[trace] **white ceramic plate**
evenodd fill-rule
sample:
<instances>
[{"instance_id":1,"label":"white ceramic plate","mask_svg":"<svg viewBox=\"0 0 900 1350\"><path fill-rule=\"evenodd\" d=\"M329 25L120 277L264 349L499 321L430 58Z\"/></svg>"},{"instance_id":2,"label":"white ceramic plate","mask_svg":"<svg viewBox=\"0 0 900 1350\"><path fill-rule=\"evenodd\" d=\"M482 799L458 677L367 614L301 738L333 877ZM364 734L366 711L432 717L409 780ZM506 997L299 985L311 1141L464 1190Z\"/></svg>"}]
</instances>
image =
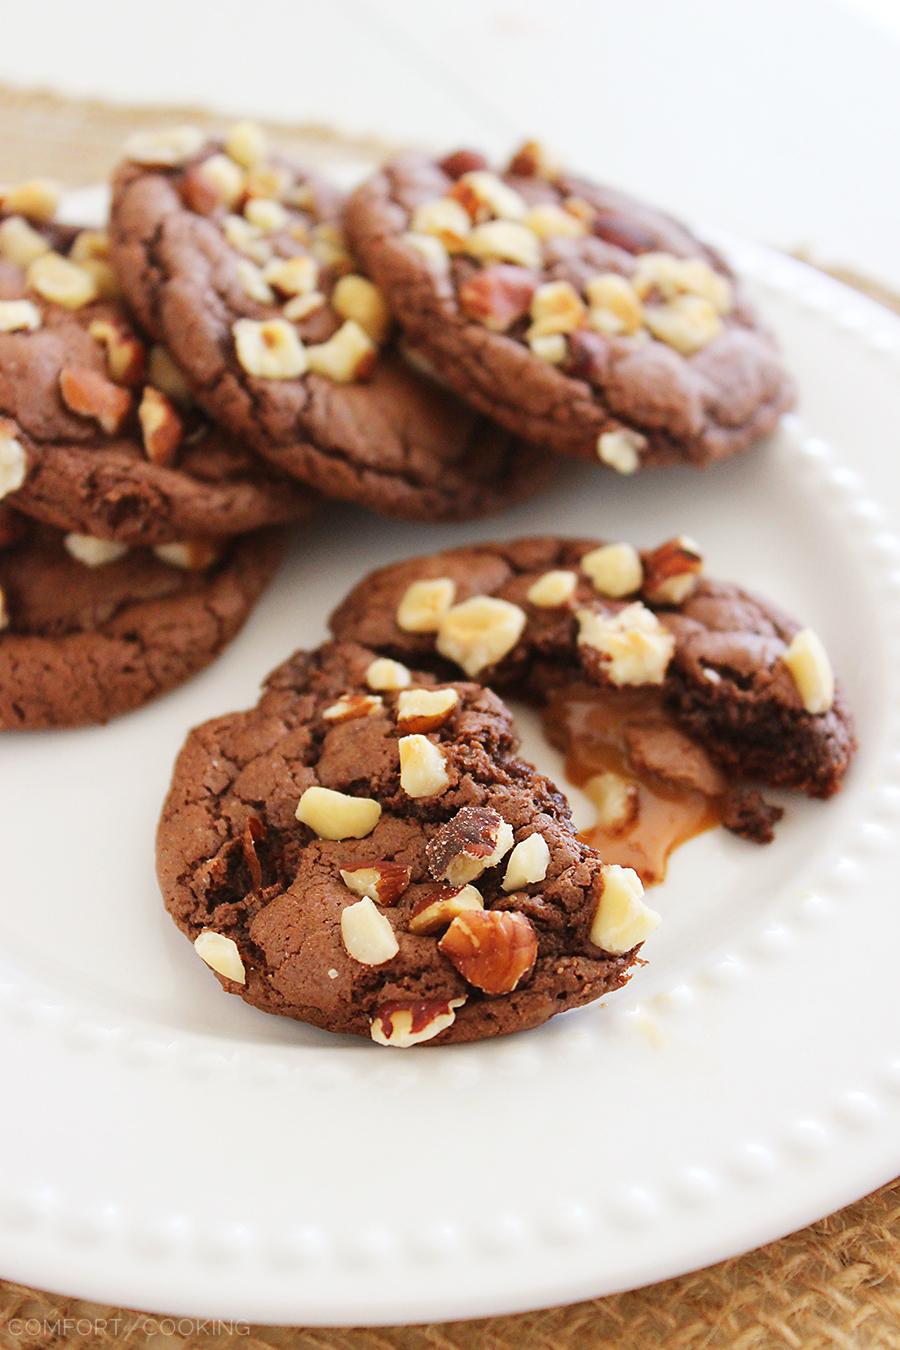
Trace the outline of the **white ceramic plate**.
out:
<instances>
[{"instance_id":1,"label":"white ceramic plate","mask_svg":"<svg viewBox=\"0 0 900 1350\"><path fill-rule=\"evenodd\" d=\"M0 896L0 1055L5 1093L0 1119L0 1273L9 1278L84 1297L177 1313L299 1323L376 1323L487 1315L580 1299L668 1277L773 1239L863 1194L900 1171L900 1028L896 1001L900 920L896 876L900 778L896 675L900 646L900 548L888 528L900 518L900 324L882 309L796 263L724 240L781 337L802 390L801 410L768 445L706 474L671 470L629 480L568 465L551 493L500 518L459 528L402 526L340 508L313 525L236 643L212 669L151 707L102 729L4 738L0 748L4 878ZM776 599L822 633L858 714L861 750L843 794L829 805L791 800L775 844L761 850L716 830L682 848L654 899L666 922L645 949L650 964L611 999L498 1043L398 1054L263 1015L224 995L164 914L154 882L153 828L175 754L189 726L254 701L259 679L295 647L320 641L329 610L363 571L401 556L480 538L559 530L653 542L682 530L703 541L711 574L741 580ZM558 769L551 753L537 744L543 765Z\"/></svg>"}]
</instances>

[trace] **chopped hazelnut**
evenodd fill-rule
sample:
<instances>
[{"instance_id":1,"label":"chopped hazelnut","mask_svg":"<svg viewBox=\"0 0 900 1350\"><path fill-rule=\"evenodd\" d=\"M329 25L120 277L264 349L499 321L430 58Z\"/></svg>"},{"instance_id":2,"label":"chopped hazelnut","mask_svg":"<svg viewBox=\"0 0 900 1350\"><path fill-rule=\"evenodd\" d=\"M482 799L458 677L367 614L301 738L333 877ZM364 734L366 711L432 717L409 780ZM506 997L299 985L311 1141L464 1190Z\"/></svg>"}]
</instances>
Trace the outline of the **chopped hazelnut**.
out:
<instances>
[{"instance_id":1,"label":"chopped hazelnut","mask_svg":"<svg viewBox=\"0 0 900 1350\"><path fill-rule=\"evenodd\" d=\"M412 871L409 866L386 860L381 860L369 865L340 869L340 874L346 886L356 895L369 898L381 905L394 905L411 883Z\"/></svg>"},{"instance_id":2,"label":"chopped hazelnut","mask_svg":"<svg viewBox=\"0 0 900 1350\"><path fill-rule=\"evenodd\" d=\"M436 646L440 654L457 663L470 676L474 676L487 667L495 665L511 652L518 642L526 625L527 616L520 607L500 598L489 596L476 596L448 609L440 618Z\"/></svg>"},{"instance_id":3,"label":"chopped hazelnut","mask_svg":"<svg viewBox=\"0 0 900 1350\"><path fill-rule=\"evenodd\" d=\"M77 309L97 299L99 291L96 279L85 266L73 263L55 252L47 252L36 258L27 269L27 284L48 301L69 309Z\"/></svg>"},{"instance_id":4,"label":"chopped hazelnut","mask_svg":"<svg viewBox=\"0 0 900 1350\"><path fill-rule=\"evenodd\" d=\"M157 344L151 347L148 360L148 379L155 387L160 389L178 404L187 405L192 402L191 391L184 376L165 347Z\"/></svg>"},{"instance_id":5,"label":"chopped hazelnut","mask_svg":"<svg viewBox=\"0 0 900 1350\"><path fill-rule=\"evenodd\" d=\"M397 702L397 726L403 732L427 732L436 729L447 721L459 702L457 691L451 688L434 689L421 688L402 690Z\"/></svg>"},{"instance_id":6,"label":"chopped hazelnut","mask_svg":"<svg viewBox=\"0 0 900 1350\"><path fill-rule=\"evenodd\" d=\"M348 319L325 343L311 345L306 349L310 371L328 378L337 383L347 383L366 378L372 371L377 355L377 348L363 328L354 320Z\"/></svg>"},{"instance_id":7,"label":"chopped hazelnut","mask_svg":"<svg viewBox=\"0 0 900 1350\"><path fill-rule=\"evenodd\" d=\"M614 543L589 551L580 558L580 567L591 580L595 589L601 594L614 598L620 598L640 590L643 577L643 568L639 552L629 543Z\"/></svg>"},{"instance_id":8,"label":"chopped hazelnut","mask_svg":"<svg viewBox=\"0 0 900 1350\"><path fill-rule=\"evenodd\" d=\"M365 673L365 681L370 689L378 691L392 691L405 688L410 685L412 677L408 668L399 662L388 658L377 658L370 663Z\"/></svg>"},{"instance_id":9,"label":"chopped hazelnut","mask_svg":"<svg viewBox=\"0 0 900 1350\"><path fill-rule=\"evenodd\" d=\"M450 781L443 752L440 746L421 733L401 736L399 743L400 769L400 786L407 795L415 799L438 795L447 789Z\"/></svg>"},{"instance_id":10,"label":"chopped hazelnut","mask_svg":"<svg viewBox=\"0 0 900 1350\"><path fill-rule=\"evenodd\" d=\"M527 601L540 608L555 608L566 604L576 592L578 578L575 572L567 570L557 569L544 573L534 581L527 591Z\"/></svg>"},{"instance_id":11,"label":"chopped hazelnut","mask_svg":"<svg viewBox=\"0 0 900 1350\"><path fill-rule=\"evenodd\" d=\"M518 912L474 910L455 917L438 944L439 949L450 961L468 983L488 994L498 995L511 993L533 969L538 953L537 935L529 919Z\"/></svg>"},{"instance_id":12,"label":"chopped hazelnut","mask_svg":"<svg viewBox=\"0 0 900 1350\"><path fill-rule=\"evenodd\" d=\"M578 644L596 650L603 659L603 671L614 686L653 684L662 684L674 650L674 637L642 603L635 602L612 614L602 614L586 609L578 611L579 629Z\"/></svg>"},{"instance_id":13,"label":"chopped hazelnut","mask_svg":"<svg viewBox=\"0 0 900 1350\"><path fill-rule=\"evenodd\" d=\"M582 326L586 316L585 306L573 286L567 281L547 282L538 287L534 294L530 309L532 320L528 333L529 339L553 334L569 334Z\"/></svg>"},{"instance_id":14,"label":"chopped hazelnut","mask_svg":"<svg viewBox=\"0 0 900 1350\"><path fill-rule=\"evenodd\" d=\"M159 465L170 465L174 462L184 434L183 424L173 405L165 394L148 384L144 389L138 411L138 415L145 452L148 460Z\"/></svg>"},{"instance_id":15,"label":"chopped hazelnut","mask_svg":"<svg viewBox=\"0 0 900 1350\"><path fill-rule=\"evenodd\" d=\"M253 167L266 156L267 148L265 132L257 123L246 120L235 123L229 130L225 139L225 151L233 161L244 168Z\"/></svg>"},{"instance_id":16,"label":"chopped hazelnut","mask_svg":"<svg viewBox=\"0 0 900 1350\"><path fill-rule=\"evenodd\" d=\"M111 319L98 319L91 320L88 331L91 337L105 348L107 369L110 377L116 383L131 386L139 385L144 377L145 355L143 344L126 326Z\"/></svg>"},{"instance_id":17,"label":"chopped hazelnut","mask_svg":"<svg viewBox=\"0 0 900 1350\"><path fill-rule=\"evenodd\" d=\"M282 294L288 296L306 295L314 292L319 282L319 265L315 259L308 255L299 255L291 258L276 258L268 263L263 273L266 282Z\"/></svg>"},{"instance_id":18,"label":"chopped hazelnut","mask_svg":"<svg viewBox=\"0 0 900 1350\"><path fill-rule=\"evenodd\" d=\"M829 711L833 705L835 688L832 668L825 647L815 632L808 628L796 633L784 653L783 660L793 679L806 712L819 716Z\"/></svg>"},{"instance_id":19,"label":"chopped hazelnut","mask_svg":"<svg viewBox=\"0 0 900 1350\"><path fill-rule=\"evenodd\" d=\"M108 540L103 540L84 534L72 532L65 535L63 541L66 551L77 561L91 568L107 565L123 557L128 551L128 545Z\"/></svg>"},{"instance_id":20,"label":"chopped hazelnut","mask_svg":"<svg viewBox=\"0 0 900 1350\"><path fill-rule=\"evenodd\" d=\"M455 582L448 578L431 578L413 582L405 591L397 607L396 622L401 629L408 632L430 632L438 629L443 615L451 608L456 592Z\"/></svg>"},{"instance_id":21,"label":"chopped hazelnut","mask_svg":"<svg viewBox=\"0 0 900 1350\"><path fill-rule=\"evenodd\" d=\"M382 965L397 955L399 947L392 925L386 915L376 907L372 899L367 896L354 903L345 907L341 914L341 934L344 947L351 957L362 964L373 966Z\"/></svg>"},{"instance_id":22,"label":"chopped hazelnut","mask_svg":"<svg viewBox=\"0 0 900 1350\"><path fill-rule=\"evenodd\" d=\"M449 266L449 252L441 239L423 232L407 231L402 236L403 242L421 256L431 269L435 271L446 271Z\"/></svg>"},{"instance_id":23,"label":"chopped hazelnut","mask_svg":"<svg viewBox=\"0 0 900 1350\"><path fill-rule=\"evenodd\" d=\"M593 945L612 954L624 954L643 942L660 924L661 918L658 913L646 905L643 899L644 889L639 877L633 869L613 864L603 864L602 869L603 887L590 929L590 940Z\"/></svg>"},{"instance_id":24,"label":"chopped hazelnut","mask_svg":"<svg viewBox=\"0 0 900 1350\"><path fill-rule=\"evenodd\" d=\"M25 480L27 471L27 456L18 436L18 428L15 423L7 420L0 420L0 500L20 489Z\"/></svg>"},{"instance_id":25,"label":"chopped hazelnut","mask_svg":"<svg viewBox=\"0 0 900 1350\"><path fill-rule=\"evenodd\" d=\"M557 238L575 238L584 236L587 232L586 222L577 215L553 203L540 203L529 210L524 219L524 223L542 240Z\"/></svg>"},{"instance_id":26,"label":"chopped hazelnut","mask_svg":"<svg viewBox=\"0 0 900 1350\"><path fill-rule=\"evenodd\" d=\"M685 355L690 355L708 345L722 331L722 324L716 309L709 301L697 296L687 294L678 296L663 305L647 304L644 310L644 320L653 336Z\"/></svg>"},{"instance_id":27,"label":"chopped hazelnut","mask_svg":"<svg viewBox=\"0 0 900 1350\"><path fill-rule=\"evenodd\" d=\"M583 789L596 808L597 824L601 829L614 834L622 832L637 819L639 804L637 786L613 770L590 776Z\"/></svg>"},{"instance_id":28,"label":"chopped hazelnut","mask_svg":"<svg viewBox=\"0 0 900 1350\"><path fill-rule=\"evenodd\" d=\"M465 251L474 257L489 261L505 261L536 269L541 266L541 246L537 235L523 224L508 220L493 220L473 227L465 242Z\"/></svg>"},{"instance_id":29,"label":"chopped hazelnut","mask_svg":"<svg viewBox=\"0 0 900 1350\"><path fill-rule=\"evenodd\" d=\"M265 234L278 232L284 229L288 221L288 214L281 202L265 197L251 197L247 202L244 208L244 218Z\"/></svg>"},{"instance_id":30,"label":"chopped hazelnut","mask_svg":"<svg viewBox=\"0 0 900 1350\"><path fill-rule=\"evenodd\" d=\"M298 821L309 826L318 837L331 840L340 840L365 837L373 831L381 816L381 806L375 799L356 797L317 785L306 788L300 799L295 813Z\"/></svg>"},{"instance_id":31,"label":"chopped hazelnut","mask_svg":"<svg viewBox=\"0 0 900 1350\"><path fill-rule=\"evenodd\" d=\"M629 428L622 427L601 433L597 442L597 453L600 460L619 473L628 475L637 471L640 466L640 455L647 445L647 438L641 433Z\"/></svg>"},{"instance_id":32,"label":"chopped hazelnut","mask_svg":"<svg viewBox=\"0 0 900 1350\"><path fill-rule=\"evenodd\" d=\"M41 327L41 314L39 309L31 302L27 300L7 300L0 302L0 333L29 332L35 331Z\"/></svg>"},{"instance_id":33,"label":"chopped hazelnut","mask_svg":"<svg viewBox=\"0 0 900 1350\"><path fill-rule=\"evenodd\" d=\"M115 435L121 430L131 411L132 401L129 392L89 367L64 367L59 376L59 385L62 401L68 409L77 415L91 418L96 421L107 435Z\"/></svg>"},{"instance_id":34,"label":"chopped hazelnut","mask_svg":"<svg viewBox=\"0 0 900 1350\"><path fill-rule=\"evenodd\" d=\"M50 243L43 234L36 230L21 216L10 216L0 222L0 257L23 270L28 268L36 259L51 251Z\"/></svg>"},{"instance_id":35,"label":"chopped hazelnut","mask_svg":"<svg viewBox=\"0 0 900 1350\"><path fill-rule=\"evenodd\" d=\"M391 314L382 292L368 278L351 272L341 277L336 284L331 296L332 306L342 318L355 321L375 343L381 345L386 341L391 325Z\"/></svg>"},{"instance_id":36,"label":"chopped hazelnut","mask_svg":"<svg viewBox=\"0 0 900 1350\"><path fill-rule=\"evenodd\" d=\"M460 203L448 197L422 203L413 213L410 224L410 231L413 235L436 238L447 252L454 253L462 250L471 227L471 221L469 215Z\"/></svg>"},{"instance_id":37,"label":"chopped hazelnut","mask_svg":"<svg viewBox=\"0 0 900 1350\"><path fill-rule=\"evenodd\" d=\"M197 172L203 181L211 190L217 202L232 209L241 199L245 190L245 176L240 166L231 158L225 154L217 153L210 156L197 166Z\"/></svg>"},{"instance_id":38,"label":"chopped hazelnut","mask_svg":"<svg viewBox=\"0 0 900 1350\"><path fill-rule=\"evenodd\" d=\"M565 336L560 333L555 333L528 337L529 348L536 357L551 364L558 365L564 364L568 356L568 344Z\"/></svg>"},{"instance_id":39,"label":"chopped hazelnut","mask_svg":"<svg viewBox=\"0 0 900 1350\"><path fill-rule=\"evenodd\" d=\"M203 571L218 562L222 554L222 543L217 541L197 539L185 541L177 541L155 546L153 552L159 560L169 565L188 571Z\"/></svg>"},{"instance_id":40,"label":"chopped hazelnut","mask_svg":"<svg viewBox=\"0 0 900 1350\"><path fill-rule=\"evenodd\" d=\"M696 590L703 567L703 558L696 543L684 535L665 542L645 555L643 591L647 600L654 604L667 605L681 605Z\"/></svg>"},{"instance_id":41,"label":"chopped hazelnut","mask_svg":"<svg viewBox=\"0 0 900 1350\"><path fill-rule=\"evenodd\" d=\"M610 272L598 274L590 279L585 286L589 307L588 323L592 328L609 335L632 335L640 329L643 319L643 311L641 302L628 280L617 273Z\"/></svg>"},{"instance_id":42,"label":"chopped hazelnut","mask_svg":"<svg viewBox=\"0 0 900 1350\"><path fill-rule=\"evenodd\" d=\"M479 891L471 883L460 886L442 886L425 893L416 904L409 918L409 931L417 935L432 935L446 928L459 914L484 909L484 901Z\"/></svg>"},{"instance_id":43,"label":"chopped hazelnut","mask_svg":"<svg viewBox=\"0 0 900 1350\"><path fill-rule=\"evenodd\" d=\"M4 212L10 215L18 214L34 221L43 222L51 220L57 212L61 196L61 189L56 181L43 178L35 178L0 190L0 206Z\"/></svg>"},{"instance_id":44,"label":"chopped hazelnut","mask_svg":"<svg viewBox=\"0 0 900 1350\"><path fill-rule=\"evenodd\" d=\"M380 697L375 695L354 694L342 697L325 709L322 715L325 720L339 723L377 715L383 711L383 701Z\"/></svg>"},{"instance_id":45,"label":"chopped hazelnut","mask_svg":"<svg viewBox=\"0 0 900 1350\"><path fill-rule=\"evenodd\" d=\"M201 149L205 139L202 131L196 127L183 125L152 131L139 131L126 140L125 155L130 161L150 166L166 168L183 164L194 157Z\"/></svg>"},{"instance_id":46,"label":"chopped hazelnut","mask_svg":"<svg viewBox=\"0 0 900 1350\"><path fill-rule=\"evenodd\" d=\"M249 258L244 257L237 260L235 270L241 289L247 297L261 304L270 304L274 302L275 298L274 292L268 283L261 268Z\"/></svg>"},{"instance_id":47,"label":"chopped hazelnut","mask_svg":"<svg viewBox=\"0 0 900 1350\"><path fill-rule=\"evenodd\" d=\"M444 1001L397 1003L387 1004L378 1009L371 1023L371 1037L376 1043L386 1047L407 1048L433 1039L452 1025L455 1019L455 1010L465 1004L466 998L457 998Z\"/></svg>"},{"instance_id":48,"label":"chopped hazelnut","mask_svg":"<svg viewBox=\"0 0 900 1350\"><path fill-rule=\"evenodd\" d=\"M233 939L211 930L203 930L196 938L193 945L198 955L212 970L226 978L240 984L246 984L246 971L237 945Z\"/></svg>"},{"instance_id":49,"label":"chopped hazelnut","mask_svg":"<svg viewBox=\"0 0 900 1350\"><path fill-rule=\"evenodd\" d=\"M514 847L510 855L502 885L505 892L510 893L521 889L526 886L542 882L546 877L550 861L550 852L546 840L542 834L535 832L528 836Z\"/></svg>"}]
</instances>

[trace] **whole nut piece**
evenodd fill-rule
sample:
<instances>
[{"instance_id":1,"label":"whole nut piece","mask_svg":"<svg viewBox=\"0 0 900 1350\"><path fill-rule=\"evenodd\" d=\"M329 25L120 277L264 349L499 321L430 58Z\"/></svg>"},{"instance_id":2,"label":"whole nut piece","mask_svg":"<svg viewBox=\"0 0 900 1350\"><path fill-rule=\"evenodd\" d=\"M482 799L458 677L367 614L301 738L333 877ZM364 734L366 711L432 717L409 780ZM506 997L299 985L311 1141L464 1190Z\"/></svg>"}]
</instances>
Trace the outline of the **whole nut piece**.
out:
<instances>
[{"instance_id":1,"label":"whole nut piece","mask_svg":"<svg viewBox=\"0 0 900 1350\"><path fill-rule=\"evenodd\" d=\"M371 1037L377 1043L386 1047L407 1048L431 1040L452 1025L455 1019L455 1010L465 1004L466 998L458 998L445 1001L393 1002L379 1007L371 1023Z\"/></svg>"},{"instance_id":2,"label":"whole nut piece","mask_svg":"<svg viewBox=\"0 0 900 1350\"><path fill-rule=\"evenodd\" d=\"M429 632L438 630L442 617L453 603L456 591L455 582L448 578L432 578L413 582L405 591L397 607L396 620L398 626L406 632Z\"/></svg>"},{"instance_id":3,"label":"whole nut piece","mask_svg":"<svg viewBox=\"0 0 900 1350\"><path fill-rule=\"evenodd\" d=\"M444 724L452 714L459 701L457 690L448 688L436 689L407 689L400 693L397 703L397 727L404 732L422 733L434 730Z\"/></svg>"},{"instance_id":4,"label":"whole nut piece","mask_svg":"<svg viewBox=\"0 0 900 1350\"><path fill-rule=\"evenodd\" d=\"M679 536L664 543L644 556L644 570L643 593L652 604L681 605L696 589L703 566L703 558L697 543L685 536Z\"/></svg>"},{"instance_id":5,"label":"whole nut piece","mask_svg":"<svg viewBox=\"0 0 900 1350\"><path fill-rule=\"evenodd\" d=\"M633 869L612 864L602 866L603 887L590 929L590 942L605 951L618 955L631 951L659 926L661 918L657 912L646 905L643 899L644 889L639 877Z\"/></svg>"},{"instance_id":6,"label":"whole nut piece","mask_svg":"<svg viewBox=\"0 0 900 1350\"><path fill-rule=\"evenodd\" d=\"M447 886L437 887L420 898L410 915L409 930L416 935L431 935L447 928L454 919L463 913L484 909L483 899L478 889L470 884L459 886Z\"/></svg>"},{"instance_id":7,"label":"whole nut piece","mask_svg":"<svg viewBox=\"0 0 900 1350\"><path fill-rule=\"evenodd\" d=\"M317 784L306 789L301 796L295 814L297 820L310 827L319 838L338 841L350 838L363 838L370 834L380 820L382 809L380 803L372 798L354 797Z\"/></svg>"},{"instance_id":8,"label":"whole nut piece","mask_svg":"<svg viewBox=\"0 0 900 1350\"><path fill-rule=\"evenodd\" d=\"M520 913L504 911L472 911L455 918L437 946L468 983L490 995L500 995L512 992L534 967L538 952L537 936L529 919Z\"/></svg>"},{"instance_id":9,"label":"whole nut piece","mask_svg":"<svg viewBox=\"0 0 900 1350\"><path fill-rule=\"evenodd\" d=\"M444 755L440 747L422 734L412 734L401 737L399 741L400 771L400 786L407 795L415 799L438 795L447 789L449 781Z\"/></svg>"},{"instance_id":10,"label":"whole nut piece","mask_svg":"<svg viewBox=\"0 0 900 1350\"><path fill-rule=\"evenodd\" d=\"M574 571L557 569L549 571L541 575L528 589L527 598L530 603L540 608L555 608L566 604L576 592L578 579Z\"/></svg>"},{"instance_id":11,"label":"whole nut piece","mask_svg":"<svg viewBox=\"0 0 900 1350\"><path fill-rule=\"evenodd\" d=\"M629 543L613 543L590 551L582 556L580 563L581 568L591 580L596 591L611 598L619 598L640 591L643 578L643 568L639 552Z\"/></svg>"},{"instance_id":12,"label":"whole nut piece","mask_svg":"<svg viewBox=\"0 0 900 1350\"><path fill-rule=\"evenodd\" d=\"M408 687L411 683L412 678L411 673L405 665L389 658L380 657L372 661L365 672L365 680L368 687L376 691L393 691Z\"/></svg>"},{"instance_id":13,"label":"whole nut piece","mask_svg":"<svg viewBox=\"0 0 900 1350\"><path fill-rule=\"evenodd\" d=\"M408 866L387 860L380 860L372 863L339 870L345 885L356 895L369 898L381 905L394 905L410 884L413 870Z\"/></svg>"},{"instance_id":14,"label":"whole nut piece","mask_svg":"<svg viewBox=\"0 0 900 1350\"><path fill-rule=\"evenodd\" d=\"M399 946L391 924L385 914L378 909L370 897L366 896L355 903L344 908L341 914L341 932L343 944L349 955L361 964L373 966L382 965L397 955Z\"/></svg>"},{"instance_id":15,"label":"whole nut piece","mask_svg":"<svg viewBox=\"0 0 900 1350\"><path fill-rule=\"evenodd\" d=\"M237 945L233 939L212 930L203 930L194 941L194 948L198 955L212 970L226 978L240 984L246 984L246 971Z\"/></svg>"},{"instance_id":16,"label":"whole nut piece","mask_svg":"<svg viewBox=\"0 0 900 1350\"><path fill-rule=\"evenodd\" d=\"M529 885L536 884L545 880L550 861L550 852L546 840L542 834L535 832L517 844L510 855L502 885L505 892L510 893Z\"/></svg>"},{"instance_id":17,"label":"whole nut piece","mask_svg":"<svg viewBox=\"0 0 900 1350\"><path fill-rule=\"evenodd\" d=\"M602 829L614 834L622 833L637 819L639 808L638 786L612 770L590 776L582 789L596 807L597 825Z\"/></svg>"},{"instance_id":18,"label":"whole nut piece","mask_svg":"<svg viewBox=\"0 0 900 1350\"><path fill-rule=\"evenodd\" d=\"M446 880L453 886L460 886L479 877L486 870L497 865L513 846L514 836L510 824L493 808L478 806L465 806L439 828L426 846L426 857L430 873L438 880Z\"/></svg>"},{"instance_id":19,"label":"whole nut piece","mask_svg":"<svg viewBox=\"0 0 900 1350\"><path fill-rule=\"evenodd\" d=\"M662 683L674 650L674 637L642 603L634 602L615 613L603 615L590 610L578 610L579 631L578 644L598 651L603 659L603 669L611 684L618 686Z\"/></svg>"},{"instance_id":20,"label":"whole nut piece","mask_svg":"<svg viewBox=\"0 0 900 1350\"><path fill-rule=\"evenodd\" d=\"M526 625L527 617L524 610L508 601L492 596L475 596L450 608L441 616L436 644L439 653L458 664L471 677L488 667L497 664L516 646Z\"/></svg>"},{"instance_id":21,"label":"whole nut piece","mask_svg":"<svg viewBox=\"0 0 900 1350\"><path fill-rule=\"evenodd\" d=\"M824 646L815 632L808 628L796 633L782 658L796 685L806 712L815 715L825 714L833 707L835 687L831 664Z\"/></svg>"}]
</instances>

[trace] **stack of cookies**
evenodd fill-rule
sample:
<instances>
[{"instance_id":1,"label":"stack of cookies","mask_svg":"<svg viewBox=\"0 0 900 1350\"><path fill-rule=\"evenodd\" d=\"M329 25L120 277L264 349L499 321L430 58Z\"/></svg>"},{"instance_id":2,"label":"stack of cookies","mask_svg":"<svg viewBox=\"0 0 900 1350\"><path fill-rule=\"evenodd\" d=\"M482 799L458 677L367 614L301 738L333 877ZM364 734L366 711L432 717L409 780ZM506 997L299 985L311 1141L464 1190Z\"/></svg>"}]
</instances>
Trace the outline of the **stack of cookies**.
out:
<instances>
[{"instance_id":1,"label":"stack of cookies","mask_svg":"<svg viewBox=\"0 0 900 1350\"><path fill-rule=\"evenodd\" d=\"M331 184L271 150L258 127L241 122L216 141L189 126L134 138L114 176L108 232L54 224L54 192L38 181L2 193L0 209L0 728L47 727L106 720L172 686L213 658L236 632L276 567L285 527L338 498L396 518L462 521L537 494L560 455L628 476L665 463L705 466L753 446L793 402L792 382L726 262L680 223L619 193L561 171L531 142L499 173L474 151L391 161L346 199ZM615 539L526 538L414 558L364 577L332 616L333 640L313 653L295 653L268 678L257 709L213 719L188 736L159 825L159 874L167 908L226 989L265 1009L395 1046L470 1040L532 1026L622 985L659 917L643 900L643 883L661 880L671 848L714 823L763 844L784 812L759 793L767 785L826 798L840 787L855 748L851 714L817 635L736 585L708 580L698 545L674 533L653 550ZM561 790L522 759L504 692L532 701L597 809L596 829L580 838Z\"/></svg>"}]
</instances>

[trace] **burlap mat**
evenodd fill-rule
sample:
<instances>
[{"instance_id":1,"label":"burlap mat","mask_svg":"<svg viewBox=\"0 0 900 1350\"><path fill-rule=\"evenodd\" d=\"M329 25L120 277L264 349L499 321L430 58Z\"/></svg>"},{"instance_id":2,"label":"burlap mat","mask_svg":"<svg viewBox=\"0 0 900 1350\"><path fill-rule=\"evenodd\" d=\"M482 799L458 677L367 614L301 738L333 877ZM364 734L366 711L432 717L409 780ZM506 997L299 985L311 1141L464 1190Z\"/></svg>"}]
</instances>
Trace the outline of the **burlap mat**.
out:
<instances>
[{"instance_id":1,"label":"burlap mat","mask_svg":"<svg viewBox=\"0 0 900 1350\"><path fill-rule=\"evenodd\" d=\"M273 1347L306 1350L333 1347L361 1350L553 1350L596 1346L598 1350L815 1350L900 1350L900 1180L807 1229L743 1257L650 1288L568 1307L511 1317L409 1328L330 1330L240 1326L229 1332L176 1319L151 1318L0 1282L0 1346L5 1350L34 1350L67 1345L177 1346L207 1350L228 1344L251 1350ZM115 162L123 137L136 128L168 121L214 122L208 113L192 108L125 108L0 87L0 182L41 174L75 185L99 182ZM385 148L376 138L350 141L320 126L279 127L278 138L314 162L370 158ZM874 282L835 266L826 269L900 311L900 300Z\"/></svg>"}]
</instances>

